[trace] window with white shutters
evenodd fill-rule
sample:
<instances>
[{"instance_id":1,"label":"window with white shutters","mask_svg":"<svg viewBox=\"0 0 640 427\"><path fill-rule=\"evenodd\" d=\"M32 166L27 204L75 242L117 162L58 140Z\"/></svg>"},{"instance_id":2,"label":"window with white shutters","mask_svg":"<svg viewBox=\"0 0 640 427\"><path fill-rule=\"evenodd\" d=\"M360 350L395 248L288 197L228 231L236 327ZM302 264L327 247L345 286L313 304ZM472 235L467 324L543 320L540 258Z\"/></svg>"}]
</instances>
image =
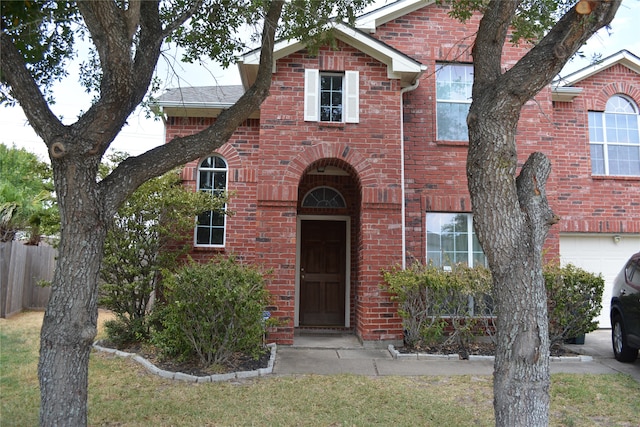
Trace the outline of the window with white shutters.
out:
<instances>
[{"instance_id":1,"label":"window with white shutters","mask_svg":"<svg viewBox=\"0 0 640 427\"><path fill-rule=\"evenodd\" d=\"M359 123L359 73L355 71L347 71L343 73L329 72L321 72L315 69L305 69L305 84L304 117L305 121L309 121Z\"/></svg>"}]
</instances>

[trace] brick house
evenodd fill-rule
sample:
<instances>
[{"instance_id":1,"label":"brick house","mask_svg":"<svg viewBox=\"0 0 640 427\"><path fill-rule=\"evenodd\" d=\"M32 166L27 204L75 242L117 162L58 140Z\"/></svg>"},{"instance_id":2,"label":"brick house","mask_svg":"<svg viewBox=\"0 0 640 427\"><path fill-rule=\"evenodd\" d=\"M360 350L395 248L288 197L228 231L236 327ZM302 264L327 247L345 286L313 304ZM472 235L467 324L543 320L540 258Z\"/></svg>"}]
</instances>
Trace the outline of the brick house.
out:
<instances>
[{"instance_id":1,"label":"brick house","mask_svg":"<svg viewBox=\"0 0 640 427\"><path fill-rule=\"evenodd\" d=\"M212 155L186 165L182 179L195 190L210 191L227 190L234 193L227 208L236 214L227 217L206 213L199 216L194 230L192 258L204 261L219 253L231 253L274 270L269 290L275 296L271 314L286 323L269 334L271 339L283 344L292 344L296 330L327 328L350 331L371 346L402 341L402 327L394 305L380 286L380 269L428 259L444 267L452 262L485 263L483 253L474 235L465 168L467 150L466 119L473 75L470 50L478 20L463 25L447 16L447 8L426 0L400 0L361 16L354 27L335 24L336 48L325 47L313 56L298 41L278 42L275 48L276 61L270 94L257 113L238 128L231 140ZM522 163L532 151L543 151L552 159L553 169L548 188L551 206L562 219L547 239L547 254L603 274L609 283L630 253L640 250L640 146L638 128L640 97L640 58L624 50L594 66L572 74L545 89L523 108L518 136L519 154ZM166 119L166 139L191 134L209 125L254 82L260 52L245 53L239 64L242 86L193 87L169 90L157 101ZM504 66L512 65L523 53L523 48L506 45ZM600 326L610 326L604 308Z\"/></svg>"}]
</instances>

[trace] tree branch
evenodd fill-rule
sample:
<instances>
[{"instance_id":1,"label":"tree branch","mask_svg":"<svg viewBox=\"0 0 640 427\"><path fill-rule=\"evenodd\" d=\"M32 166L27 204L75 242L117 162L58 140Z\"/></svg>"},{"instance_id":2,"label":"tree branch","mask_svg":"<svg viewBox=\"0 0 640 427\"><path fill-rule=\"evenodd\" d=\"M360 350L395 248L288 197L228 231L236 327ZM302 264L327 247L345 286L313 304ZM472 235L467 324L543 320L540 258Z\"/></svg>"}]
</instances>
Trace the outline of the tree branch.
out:
<instances>
[{"instance_id":1,"label":"tree branch","mask_svg":"<svg viewBox=\"0 0 640 427\"><path fill-rule=\"evenodd\" d=\"M274 0L269 3L269 7L264 23L261 48L261 57L256 81L234 105L221 113L214 124L200 132L189 136L176 138L164 145L155 148L139 156L126 159L107 177L100 184L100 190L104 191L106 212L115 212L120 204L141 184L151 178L197 158L210 154L229 140L238 126L244 122L260 105L269 94L273 64L273 49L276 31L284 2L283 0Z\"/></svg>"},{"instance_id":2,"label":"tree branch","mask_svg":"<svg viewBox=\"0 0 640 427\"><path fill-rule=\"evenodd\" d=\"M103 73L100 88L100 98L73 126L88 144L83 148L87 154L99 156L103 154L120 131L130 114L142 100L147 91L158 59L163 38L158 9L159 5L158 1L133 2L127 10L120 9L115 3L99 1L80 1L78 6L84 18L100 57ZM139 26L140 30L134 58L133 34ZM100 130L89 134L89 129Z\"/></svg>"},{"instance_id":3,"label":"tree branch","mask_svg":"<svg viewBox=\"0 0 640 427\"><path fill-rule=\"evenodd\" d=\"M202 4L204 0L197 0L192 2L190 6L182 13L176 17L173 21L167 24L162 32L163 38L167 37L187 21L198 9Z\"/></svg>"},{"instance_id":4,"label":"tree branch","mask_svg":"<svg viewBox=\"0 0 640 427\"><path fill-rule=\"evenodd\" d=\"M34 130L50 150L57 137L66 132L65 127L51 110L42 93L27 68L23 57L15 46L11 37L4 32L0 32L0 72L6 80L13 94L20 104L30 124Z\"/></svg>"},{"instance_id":5,"label":"tree branch","mask_svg":"<svg viewBox=\"0 0 640 427\"><path fill-rule=\"evenodd\" d=\"M551 169L551 163L545 155L539 152L534 152L529 157L523 166L519 175L516 180L518 200L521 208L524 212L531 227L535 230L530 234L534 237L536 246L541 250L549 228L560 220L558 216L554 214L549 205L546 193L546 185Z\"/></svg>"},{"instance_id":6,"label":"tree branch","mask_svg":"<svg viewBox=\"0 0 640 427\"><path fill-rule=\"evenodd\" d=\"M474 67L483 69L483 73L474 73L473 98L475 99L478 93L484 92L486 88L492 85L502 75L502 56L504 43L511 23L515 14L520 1L515 1L491 0L487 6L479 25L475 42L472 50L472 54L474 61Z\"/></svg>"},{"instance_id":7,"label":"tree branch","mask_svg":"<svg viewBox=\"0 0 640 427\"><path fill-rule=\"evenodd\" d=\"M511 82L510 92L517 96L522 105L528 101L547 85L562 69L569 58L575 54L586 42L591 36L601 28L611 23L621 3L621 0L610 0L593 2L591 12L588 16L578 13L575 6L562 17L536 46L531 49L518 63L505 73L500 84ZM528 84L523 84L524 80Z\"/></svg>"}]
</instances>

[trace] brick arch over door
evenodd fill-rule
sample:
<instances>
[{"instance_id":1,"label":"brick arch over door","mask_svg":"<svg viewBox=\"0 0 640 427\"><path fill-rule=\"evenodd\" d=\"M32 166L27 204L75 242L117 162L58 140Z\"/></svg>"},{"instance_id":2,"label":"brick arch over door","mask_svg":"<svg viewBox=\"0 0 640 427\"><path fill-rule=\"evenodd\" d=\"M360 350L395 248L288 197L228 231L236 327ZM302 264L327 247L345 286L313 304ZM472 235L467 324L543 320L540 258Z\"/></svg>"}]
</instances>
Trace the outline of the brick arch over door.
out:
<instances>
[{"instance_id":1,"label":"brick arch over door","mask_svg":"<svg viewBox=\"0 0 640 427\"><path fill-rule=\"evenodd\" d=\"M355 149L346 144L322 143L308 148L293 159L289 164L282 176L281 181L283 185L289 185L297 187L301 179L312 165L324 160L332 158L342 160L352 167L359 179L361 187L375 186L380 183L374 169L366 158Z\"/></svg>"}]
</instances>

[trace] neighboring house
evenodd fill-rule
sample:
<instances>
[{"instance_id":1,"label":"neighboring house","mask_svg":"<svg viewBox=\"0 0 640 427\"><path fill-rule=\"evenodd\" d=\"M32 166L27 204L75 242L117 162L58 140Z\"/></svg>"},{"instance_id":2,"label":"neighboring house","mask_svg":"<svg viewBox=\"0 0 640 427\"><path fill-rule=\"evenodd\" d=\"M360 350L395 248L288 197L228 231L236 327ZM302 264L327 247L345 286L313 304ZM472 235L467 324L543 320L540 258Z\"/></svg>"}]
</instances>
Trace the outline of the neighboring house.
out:
<instances>
[{"instance_id":1,"label":"neighboring house","mask_svg":"<svg viewBox=\"0 0 640 427\"><path fill-rule=\"evenodd\" d=\"M469 107L473 74L470 51L478 21L472 20L464 25L448 17L446 7L424 0L401 0L361 16L354 27L335 24L336 48L323 48L313 56L297 41L276 43L273 81L270 94L257 113L238 128L231 140L210 156L187 164L182 177L194 189L213 192L227 190L233 193L228 208L234 215L201 214L194 229L192 258L203 261L219 253L232 254L274 270L269 290L275 296L271 313L285 323L269 336L282 344L292 344L295 330L314 327L351 331L370 346L402 341L403 331L396 307L380 286L382 269L397 265L431 261L444 267L454 262L486 263L473 231L471 207L465 172L467 149L466 115ZM548 258L559 257L596 272L612 273L640 246L640 145L638 128L640 97L640 58L624 51L543 90L523 108L518 136L519 156L522 163L533 150L547 153L554 167L547 187L551 206L562 219L550 232L546 249ZM256 77L259 51L244 54L239 65L243 86L201 87L168 90L158 102L166 119L166 139L191 134L211 124L222 110L233 104ZM516 62L525 48L507 45L504 58L505 68Z\"/></svg>"}]
</instances>

